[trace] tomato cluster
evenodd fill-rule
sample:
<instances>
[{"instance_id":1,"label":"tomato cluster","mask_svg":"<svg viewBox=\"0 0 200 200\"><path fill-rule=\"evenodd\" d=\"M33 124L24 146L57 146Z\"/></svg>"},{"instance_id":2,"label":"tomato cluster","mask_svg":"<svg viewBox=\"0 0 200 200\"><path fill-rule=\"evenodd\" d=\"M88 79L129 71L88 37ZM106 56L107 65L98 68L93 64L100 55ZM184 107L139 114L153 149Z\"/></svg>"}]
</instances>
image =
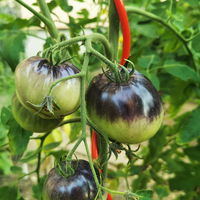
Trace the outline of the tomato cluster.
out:
<instances>
[{"instance_id":1,"label":"tomato cluster","mask_svg":"<svg viewBox=\"0 0 200 200\"><path fill-rule=\"evenodd\" d=\"M34 132L46 132L51 130L58 126L61 121L62 121L63 117L75 111L79 107L80 101L80 80L76 78L67 80L59 83L53 88L51 93L51 97L48 97L48 93L50 90L52 83L59 80L64 78L75 74L79 72L78 68L77 68L72 64L68 62L65 62L55 66L50 64L46 59L36 56L23 60L17 67L15 73L16 95L13 99L12 104L12 108L13 114L17 122L25 129Z\"/></svg>"}]
</instances>

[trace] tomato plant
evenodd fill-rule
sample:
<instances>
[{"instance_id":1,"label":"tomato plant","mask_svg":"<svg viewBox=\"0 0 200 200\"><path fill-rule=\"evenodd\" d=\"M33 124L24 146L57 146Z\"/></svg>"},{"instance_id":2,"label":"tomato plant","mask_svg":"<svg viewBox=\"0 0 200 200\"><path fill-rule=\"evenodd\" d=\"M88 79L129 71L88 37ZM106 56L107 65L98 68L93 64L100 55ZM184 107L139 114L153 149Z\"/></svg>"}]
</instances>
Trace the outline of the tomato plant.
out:
<instances>
[{"instance_id":1,"label":"tomato plant","mask_svg":"<svg viewBox=\"0 0 200 200\"><path fill-rule=\"evenodd\" d=\"M164 200L168 199L181 200L198 200L200 196L199 169L200 126L199 87L200 78L199 73L200 60L199 31L199 9L200 3L196 0L169 1L147 0L134 1L122 0L107 0L90 1L88 7L88 1L77 0L71 1L55 0L33 0L29 2L21 0L12 1L0 0L0 106L1 112L0 121L0 176L2 180L0 186L0 195L2 200L39 200L60 198L77 199L105 199ZM77 191L70 190L69 185ZM77 169L77 163L82 163ZM65 193L60 193L60 187ZM17 97L12 98L16 92ZM79 168L84 167L84 172Z\"/></svg>"}]
</instances>

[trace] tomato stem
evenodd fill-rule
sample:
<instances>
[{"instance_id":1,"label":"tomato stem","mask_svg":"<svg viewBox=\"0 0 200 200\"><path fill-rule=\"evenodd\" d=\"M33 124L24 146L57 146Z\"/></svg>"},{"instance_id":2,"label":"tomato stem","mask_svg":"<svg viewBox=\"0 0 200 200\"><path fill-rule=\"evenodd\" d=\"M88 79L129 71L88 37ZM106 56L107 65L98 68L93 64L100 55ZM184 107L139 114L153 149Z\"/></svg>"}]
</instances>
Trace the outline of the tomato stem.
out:
<instances>
[{"instance_id":1,"label":"tomato stem","mask_svg":"<svg viewBox=\"0 0 200 200\"><path fill-rule=\"evenodd\" d=\"M37 17L47 26L49 33L51 36L52 37L56 39L57 39L58 35L57 29L56 28L53 22L48 18L38 12L31 7L23 1L21 0L16 0L16 2L17 2L27 9Z\"/></svg>"},{"instance_id":2,"label":"tomato stem","mask_svg":"<svg viewBox=\"0 0 200 200\"><path fill-rule=\"evenodd\" d=\"M81 113L81 119L82 131L82 135L85 147L87 154L88 159L93 175L96 185L99 190L100 186L97 176L97 175L94 168L93 163L89 150L88 144L86 139L87 131L86 133L87 119L86 115L87 116L85 96L86 90L86 76L88 68L89 60L89 55L87 52L85 55L84 62L82 68L81 73L83 72L85 75L81 77L81 107L80 105ZM103 199L102 193L100 189L99 194L100 198Z\"/></svg>"}]
</instances>

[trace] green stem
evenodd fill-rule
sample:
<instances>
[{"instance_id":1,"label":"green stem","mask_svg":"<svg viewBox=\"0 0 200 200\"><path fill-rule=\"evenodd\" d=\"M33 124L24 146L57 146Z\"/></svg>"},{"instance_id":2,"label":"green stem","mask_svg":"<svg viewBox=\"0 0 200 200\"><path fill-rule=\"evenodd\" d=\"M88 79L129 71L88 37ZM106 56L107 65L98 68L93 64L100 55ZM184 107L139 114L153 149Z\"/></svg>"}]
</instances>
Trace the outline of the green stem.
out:
<instances>
[{"instance_id":1,"label":"green stem","mask_svg":"<svg viewBox=\"0 0 200 200\"><path fill-rule=\"evenodd\" d=\"M118 54L118 48L119 32L119 19L117 11L113 0L110 0L109 11L109 41L111 45L111 49L113 50L113 60L117 60Z\"/></svg>"},{"instance_id":2,"label":"green stem","mask_svg":"<svg viewBox=\"0 0 200 200\"><path fill-rule=\"evenodd\" d=\"M82 76L81 79L81 119L82 131L82 135L84 142L88 158L89 163L92 171L97 188L101 187L100 186L99 181L98 179L94 168L92 159L90 154L89 149L86 138L87 134L86 129L87 121L86 112L86 103L85 99L86 87L86 76ZM84 59L83 67L81 72L85 72L83 73L87 74L87 69L89 61L89 56L87 52ZM100 198L103 199L101 190L99 193Z\"/></svg>"},{"instance_id":3,"label":"green stem","mask_svg":"<svg viewBox=\"0 0 200 200\"><path fill-rule=\"evenodd\" d=\"M17 2L27 9L42 21L47 27L49 31L49 33L53 38L57 38L55 31L55 27L53 26L51 21L46 17L43 15L39 13L27 4L21 0L14 0Z\"/></svg>"},{"instance_id":4,"label":"green stem","mask_svg":"<svg viewBox=\"0 0 200 200\"><path fill-rule=\"evenodd\" d=\"M59 34L57 29L51 16L50 13L49 9L46 2L44 1L46 0L37 0L39 6L43 14L49 19L50 23L48 27L49 33L51 33L51 35L54 39L58 39Z\"/></svg>"},{"instance_id":5,"label":"green stem","mask_svg":"<svg viewBox=\"0 0 200 200\"><path fill-rule=\"evenodd\" d=\"M64 125L67 124L74 123L81 122L81 118L79 117L75 118L62 121L58 126L59 126L59 127Z\"/></svg>"},{"instance_id":6,"label":"green stem","mask_svg":"<svg viewBox=\"0 0 200 200\"><path fill-rule=\"evenodd\" d=\"M37 165L35 171L37 175L37 180L39 184L40 180L40 173L41 159L42 148L45 140L47 136L51 133L51 131L46 133L41 137L40 141L41 139L40 144L39 148L38 146L39 151L38 154Z\"/></svg>"},{"instance_id":7,"label":"green stem","mask_svg":"<svg viewBox=\"0 0 200 200\"><path fill-rule=\"evenodd\" d=\"M99 143L98 141L99 151L99 160L100 166L102 170L102 182L104 182L105 178L106 180L107 174L107 163L108 147L108 143L107 139L106 141L104 137L98 134L98 139Z\"/></svg>"},{"instance_id":8,"label":"green stem","mask_svg":"<svg viewBox=\"0 0 200 200\"><path fill-rule=\"evenodd\" d=\"M91 39L91 41L100 41L103 45L105 50L106 56L107 56L109 60L110 59L112 58L112 53L109 43L106 38L102 35L98 33L95 33L90 35L86 35L75 37L74 37L66 41L60 42L52 46L44 51L44 56L46 52L52 50L50 51L57 49L70 45L77 43L81 41L84 41L88 39Z\"/></svg>"},{"instance_id":9,"label":"green stem","mask_svg":"<svg viewBox=\"0 0 200 200\"><path fill-rule=\"evenodd\" d=\"M86 41L86 46L87 52L92 54L96 56L99 59L105 63L110 69L110 70L114 72L116 80L118 81L116 82L120 82L119 72L118 70L118 66L113 63L108 59L100 53L93 48L91 44L91 41L89 40Z\"/></svg>"},{"instance_id":10,"label":"green stem","mask_svg":"<svg viewBox=\"0 0 200 200\"><path fill-rule=\"evenodd\" d=\"M58 80L53 83L52 84L50 88L47 96L50 96L53 89L57 84L63 81L66 81L70 79L77 78L84 76L84 74L85 73L81 72L80 73L66 77L63 78Z\"/></svg>"},{"instance_id":11,"label":"green stem","mask_svg":"<svg viewBox=\"0 0 200 200\"><path fill-rule=\"evenodd\" d=\"M193 65L196 70L197 68L195 61L194 56L188 44L188 41L170 24L169 24L166 22L161 18L151 13L141 9L137 8L133 6L129 6L127 7L126 8L127 12L138 14L149 18L159 23L165 27L169 30L181 41L185 48L188 53L188 54L190 57Z\"/></svg>"},{"instance_id":12,"label":"green stem","mask_svg":"<svg viewBox=\"0 0 200 200\"><path fill-rule=\"evenodd\" d=\"M115 191L117 190L112 190L108 188L101 186L102 190L103 190L111 194L120 195L124 196L128 195L134 198L140 198L140 196L135 193L129 192L125 191L127 192Z\"/></svg>"},{"instance_id":13,"label":"green stem","mask_svg":"<svg viewBox=\"0 0 200 200\"><path fill-rule=\"evenodd\" d=\"M69 161L70 161L73 155L80 144L83 140L84 139L82 135L77 141L73 147L68 154L66 160Z\"/></svg>"}]
</instances>

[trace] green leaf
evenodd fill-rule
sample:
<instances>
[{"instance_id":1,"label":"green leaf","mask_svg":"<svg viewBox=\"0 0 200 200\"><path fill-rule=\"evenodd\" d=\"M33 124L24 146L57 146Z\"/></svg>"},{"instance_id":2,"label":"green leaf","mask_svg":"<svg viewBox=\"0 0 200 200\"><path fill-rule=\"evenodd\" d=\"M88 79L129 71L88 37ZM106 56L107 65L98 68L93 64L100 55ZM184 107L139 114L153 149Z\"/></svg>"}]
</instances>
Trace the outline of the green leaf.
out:
<instances>
[{"instance_id":1,"label":"green leaf","mask_svg":"<svg viewBox=\"0 0 200 200\"><path fill-rule=\"evenodd\" d=\"M11 108L5 108L5 106L2 110L1 115L1 120L4 125L9 129L8 134L9 144L12 154L16 156L22 154L26 149L28 142L29 142L29 138L32 134L32 132L24 130L23 128L19 126L19 125L13 117L12 113L10 109Z\"/></svg>"},{"instance_id":2,"label":"green leaf","mask_svg":"<svg viewBox=\"0 0 200 200\"><path fill-rule=\"evenodd\" d=\"M6 127L8 127L10 121L11 122L13 118L11 111L9 107L3 107L1 111L1 120L2 124Z\"/></svg>"},{"instance_id":3,"label":"green leaf","mask_svg":"<svg viewBox=\"0 0 200 200\"><path fill-rule=\"evenodd\" d=\"M195 160L200 162L200 146L195 146L197 147L192 147L186 148L185 147L184 152L191 160Z\"/></svg>"},{"instance_id":4,"label":"green leaf","mask_svg":"<svg viewBox=\"0 0 200 200\"><path fill-rule=\"evenodd\" d=\"M197 52L199 52L200 50L200 42L199 44L200 38L200 34L198 34L192 41L192 48Z\"/></svg>"},{"instance_id":5,"label":"green leaf","mask_svg":"<svg viewBox=\"0 0 200 200\"><path fill-rule=\"evenodd\" d=\"M54 142L50 143L44 146L43 149L44 150L48 151L49 150L53 149L60 145L61 142Z\"/></svg>"},{"instance_id":6,"label":"green leaf","mask_svg":"<svg viewBox=\"0 0 200 200\"><path fill-rule=\"evenodd\" d=\"M159 90L160 88L160 83L159 79L157 75L152 73L145 73L145 75L149 78L156 89Z\"/></svg>"},{"instance_id":7,"label":"green leaf","mask_svg":"<svg viewBox=\"0 0 200 200\"><path fill-rule=\"evenodd\" d=\"M0 33L0 57L2 57L8 64L12 70L13 71L14 71L21 58L21 55L24 51L24 43L26 36L22 31L13 32L7 31L3 31L5 32Z\"/></svg>"},{"instance_id":8,"label":"green leaf","mask_svg":"<svg viewBox=\"0 0 200 200\"><path fill-rule=\"evenodd\" d=\"M62 10L66 12L69 12L74 8L68 4L68 0L56 0L57 5L59 5Z\"/></svg>"},{"instance_id":9,"label":"green leaf","mask_svg":"<svg viewBox=\"0 0 200 200\"><path fill-rule=\"evenodd\" d=\"M192 80L193 81L198 81L199 83L200 79L198 75L193 69L186 65L178 63L174 63L172 64L167 64L163 66L163 70L165 70L165 71L173 76L174 76L184 81Z\"/></svg>"},{"instance_id":10,"label":"green leaf","mask_svg":"<svg viewBox=\"0 0 200 200\"><path fill-rule=\"evenodd\" d=\"M19 155L24 154L22 153L26 150L29 140L29 139L32 134L32 132L24 130L24 129L19 126L17 122L13 120L13 122L10 127L8 134L9 142L10 149L13 155Z\"/></svg>"},{"instance_id":11,"label":"green leaf","mask_svg":"<svg viewBox=\"0 0 200 200\"><path fill-rule=\"evenodd\" d=\"M16 187L12 186L2 186L4 187L0 187L0 199L3 200L17 200L17 192L18 194L17 190L18 191Z\"/></svg>"},{"instance_id":12,"label":"green leaf","mask_svg":"<svg viewBox=\"0 0 200 200\"><path fill-rule=\"evenodd\" d=\"M200 138L200 107L196 108L198 109L193 110L190 114L186 119L182 120L181 125L181 126L180 130L176 139L177 143L181 145L192 141L192 140Z\"/></svg>"},{"instance_id":13,"label":"green leaf","mask_svg":"<svg viewBox=\"0 0 200 200\"><path fill-rule=\"evenodd\" d=\"M156 185L155 188L155 190L157 194L160 198L166 197L170 194L170 190L169 190L168 186L162 185Z\"/></svg>"},{"instance_id":14,"label":"green leaf","mask_svg":"<svg viewBox=\"0 0 200 200\"><path fill-rule=\"evenodd\" d=\"M141 190L139 191L138 191L135 193L141 197L138 199L143 200L153 200L153 191L149 190Z\"/></svg>"},{"instance_id":15,"label":"green leaf","mask_svg":"<svg viewBox=\"0 0 200 200\"><path fill-rule=\"evenodd\" d=\"M40 177L40 181L39 184L37 184L33 185L32 189L34 198L38 200L42 200L43 191L44 185L46 178L46 176L42 176L44 177Z\"/></svg>"}]
</instances>

